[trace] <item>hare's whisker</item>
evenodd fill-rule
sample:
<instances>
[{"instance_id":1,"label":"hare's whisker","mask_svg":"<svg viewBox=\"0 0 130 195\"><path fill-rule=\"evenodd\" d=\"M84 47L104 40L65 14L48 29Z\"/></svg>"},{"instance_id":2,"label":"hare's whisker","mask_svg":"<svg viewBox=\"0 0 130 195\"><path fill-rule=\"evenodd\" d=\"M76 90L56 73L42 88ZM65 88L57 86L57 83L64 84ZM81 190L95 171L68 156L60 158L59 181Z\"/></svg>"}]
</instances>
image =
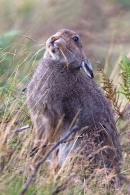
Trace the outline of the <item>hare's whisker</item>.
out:
<instances>
[{"instance_id":1,"label":"hare's whisker","mask_svg":"<svg viewBox=\"0 0 130 195\"><path fill-rule=\"evenodd\" d=\"M70 50L66 48L76 60L78 63L79 61L75 56Z\"/></svg>"},{"instance_id":2,"label":"hare's whisker","mask_svg":"<svg viewBox=\"0 0 130 195\"><path fill-rule=\"evenodd\" d=\"M35 45L29 48L34 48L44 46L45 48L45 44L39 44Z\"/></svg>"},{"instance_id":3,"label":"hare's whisker","mask_svg":"<svg viewBox=\"0 0 130 195\"><path fill-rule=\"evenodd\" d=\"M63 51L60 49L61 52L67 64L68 67L68 61Z\"/></svg>"}]
</instances>

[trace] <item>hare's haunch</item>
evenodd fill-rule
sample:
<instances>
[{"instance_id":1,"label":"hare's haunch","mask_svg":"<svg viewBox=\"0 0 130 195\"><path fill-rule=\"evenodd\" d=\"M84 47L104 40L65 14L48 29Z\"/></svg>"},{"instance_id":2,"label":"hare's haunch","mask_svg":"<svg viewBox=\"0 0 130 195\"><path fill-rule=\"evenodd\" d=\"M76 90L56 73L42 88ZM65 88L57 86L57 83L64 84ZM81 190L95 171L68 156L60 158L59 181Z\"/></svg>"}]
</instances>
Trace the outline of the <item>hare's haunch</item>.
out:
<instances>
[{"instance_id":1,"label":"hare's haunch","mask_svg":"<svg viewBox=\"0 0 130 195\"><path fill-rule=\"evenodd\" d=\"M101 160L100 167L114 168L115 167L119 168L122 157L120 144L111 108L107 100L102 93L93 80L93 73L91 64L84 53L79 35L71 30L62 29L48 39L46 43L46 50L28 86L27 93L27 100L28 106L35 129L35 135L34 148L45 146L43 151L52 144L57 142L60 139L67 135L67 134L75 124L77 125L79 130L74 134L71 135L70 140L60 144L57 153L60 165L64 163L69 153L73 154L75 151L86 157L87 157L91 154L96 154L91 156L96 162ZM96 146L99 150L100 156L96 152ZM79 70L82 68L83 71ZM49 146L47 146L48 142ZM52 162L53 158L51 158Z\"/></svg>"}]
</instances>

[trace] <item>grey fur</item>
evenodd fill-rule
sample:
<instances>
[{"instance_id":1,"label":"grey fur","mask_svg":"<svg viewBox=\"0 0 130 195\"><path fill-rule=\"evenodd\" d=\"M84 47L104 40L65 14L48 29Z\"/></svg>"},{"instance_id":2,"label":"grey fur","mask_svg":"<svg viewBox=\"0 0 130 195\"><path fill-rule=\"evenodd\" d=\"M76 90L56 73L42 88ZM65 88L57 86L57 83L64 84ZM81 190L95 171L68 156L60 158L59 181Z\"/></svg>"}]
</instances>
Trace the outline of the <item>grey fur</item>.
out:
<instances>
[{"instance_id":1,"label":"grey fur","mask_svg":"<svg viewBox=\"0 0 130 195\"><path fill-rule=\"evenodd\" d=\"M113 117L112 110L107 99L106 99L101 91L94 81L80 70L81 62L86 59L85 55L82 49L82 44L79 36L74 32L63 28L47 40L46 45L46 51L28 86L27 93L27 102L31 117L35 127L35 137L34 148L42 144L55 142L59 139L66 135L70 128L70 125L78 112L75 122L79 128L79 135L84 137L80 138L70 143L61 144L59 148L59 154L60 164L63 164L69 152L74 152L78 148L82 149L81 153L87 156L92 152L89 146L90 145L89 139L94 140L94 143L100 144L101 147L106 146L110 147L103 152L104 158L104 163L108 168L119 167L122 159L121 149L116 127ZM55 136L54 133L62 116L63 119ZM72 38L75 35L79 37L79 41L75 42ZM84 130L81 128L88 126ZM87 134L87 138L83 136ZM89 68L91 68L89 62ZM98 134L93 137L94 134ZM37 141L41 141L41 143Z\"/></svg>"}]
</instances>

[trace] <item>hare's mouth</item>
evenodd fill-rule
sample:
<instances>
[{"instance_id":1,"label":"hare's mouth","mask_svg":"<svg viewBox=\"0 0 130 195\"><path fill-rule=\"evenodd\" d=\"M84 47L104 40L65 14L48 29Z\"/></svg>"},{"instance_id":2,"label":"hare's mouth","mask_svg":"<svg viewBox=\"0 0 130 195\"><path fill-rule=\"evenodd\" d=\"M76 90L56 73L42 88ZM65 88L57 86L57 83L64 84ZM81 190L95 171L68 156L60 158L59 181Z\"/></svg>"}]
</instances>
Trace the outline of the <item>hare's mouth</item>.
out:
<instances>
[{"instance_id":1,"label":"hare's mouth","mask_svg":"<svg viewBox=\"0 0 130 195\"><path fill-rule=\"evenodd\" d=\"M59 49L58 48L55 44L56 43L51 43L47 45L47 48L49 52L55 54L53 53L57 53L55 52Z\"/></svg>"},{"instance_id":2,"label":"hare's mouth","mask_svg":"<svg viewBox=\"0 0 130 195\"><path fill-rule=\"evenodd\" d=\"M46 49L49 53L53 59L59 59L59 53L60 51L56 43L54 42L50 42L50 43L46 45Z\"/></svg>"},{"instance_id":3,"label":"hare's mouth","mask_svg":"<svg viewBox=\"0 0 130 195\"><path fill-rule=\"evenodd\" d=\"M65 47L66 49L66 43L64 39L56 37L57 36L53 36L49 38L46 43L46 49L50 54L52 57L58 59L56 58L61 57L62 49L63 51Z\"/></svg>"}]
</instances>

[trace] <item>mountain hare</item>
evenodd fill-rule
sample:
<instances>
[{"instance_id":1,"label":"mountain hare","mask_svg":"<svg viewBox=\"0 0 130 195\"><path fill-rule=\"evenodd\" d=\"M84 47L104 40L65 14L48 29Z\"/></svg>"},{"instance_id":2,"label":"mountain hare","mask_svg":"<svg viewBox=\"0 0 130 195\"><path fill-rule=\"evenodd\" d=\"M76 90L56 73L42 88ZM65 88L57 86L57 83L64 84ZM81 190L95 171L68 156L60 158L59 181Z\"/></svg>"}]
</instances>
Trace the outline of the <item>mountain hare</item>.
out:
<instances>
[{"instance_id":1,"label":"mountain hare","mask_svg":"<svg viewBox=\"0 0 130 195\"><path fill-rule=\"evenodd\" d=\"M113 117L112 110L107 99L104 96L99 88L93 80L93 74L92 67L83 50L81 39L78 34L73 31L66 29L61 29L47 40L46 45L46 50L27 88L27 102L32 121L33 121L35 130L34 151L40 148L45 152L49 146L55 143L60 139L67 135L75 124L76 124L79 130L74 133L63 143L61 143L51 159L52 163L58 155L59 164L62 165L70 154L76 152L77 156L79 154L88 159L93 160L95 164L99 164L100 168L106 167L110 169L116 168L117 171L119 169L122 158L121 148L115 123Z\"/></svg>"}]
</instances>

